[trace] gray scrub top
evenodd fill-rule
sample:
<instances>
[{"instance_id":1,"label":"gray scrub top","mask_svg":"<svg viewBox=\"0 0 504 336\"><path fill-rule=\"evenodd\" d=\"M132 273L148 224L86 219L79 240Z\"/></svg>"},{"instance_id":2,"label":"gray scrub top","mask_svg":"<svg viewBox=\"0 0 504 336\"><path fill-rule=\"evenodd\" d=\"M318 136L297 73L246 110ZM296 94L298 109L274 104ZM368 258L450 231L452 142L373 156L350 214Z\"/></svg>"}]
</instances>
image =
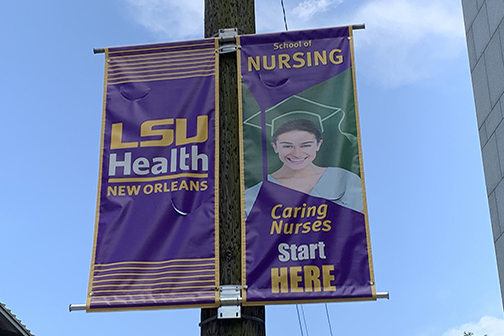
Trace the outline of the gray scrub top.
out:
<instances>
[{"instance_id":1,"label":"gray scrub top","mask_svg":"<svg viewBox=\"0 0 504 336\"><path fill-rule=\"evenodd\" d=\"M312 190L309 195L330 200L337 204L351 209L357 211L363 211L363 201L361 180L358 175L344 169L337 167L328 167ZM246 216L248 216L260 190L262 181L245 191L245 206ZM281 183L268 174L268 181L281 185Z\"/></svg>"}]
</instances>

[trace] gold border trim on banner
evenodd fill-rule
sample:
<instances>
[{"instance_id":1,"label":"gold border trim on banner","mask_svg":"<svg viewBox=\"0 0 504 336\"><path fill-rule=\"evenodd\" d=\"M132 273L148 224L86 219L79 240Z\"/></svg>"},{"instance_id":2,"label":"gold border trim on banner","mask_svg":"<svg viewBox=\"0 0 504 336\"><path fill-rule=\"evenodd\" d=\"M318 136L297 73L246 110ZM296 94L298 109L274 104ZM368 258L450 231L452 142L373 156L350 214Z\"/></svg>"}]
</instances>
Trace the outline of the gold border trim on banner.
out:
<instances>
[{"instance_id":1,"label":"gold border trim on banner","mask_svg":"<svg viewBox=\"0 0 504 336\"><path fill-rule=\"evenodd\" d=\"M365 219L366 237L369 269L372 294L372 299L376 301L376 289L373 264L372 259L372 254L369 224L369 217L367 205L367 200L365 184L364 170L361 137L359 113L358 105L356 81L353 38L353 30L352 26L349 26L350 49L352 66L352 77L354 97L355 115L357 134L361 180L363 201L364 203L364 211Z\"/></svg>"},{"instance_id":2,"label":"gold border trim on banner","mask_svg":"<svg viewBox=\"0 0 504 336\"><path fill-rule=\"evenodd\" d=\"M86 312L138 311L143 310L177 309L182 308L216 308L219 304L219 294L216 289L211 295L203 297L206 299L213 297L215 299L214 303L200 303L177 305L164 302L159 305L127 307L99 308L91 308L92 288L94 276L96 257L96 251L98 235L98 227L100 216L100 197L102 189L103 167L103 158L105 135L107 88L110 82L108 77L109 69L109 61L112 53L109 48L105 48L105 62L103 94L101 130L100 151L97 199L95 211L95 221L91 262L86 298L85 308ZM214 283L216 288L220 285L219 270L219 54L217 51L219 47L219 43L218 38L212 38L210 43L202 43L211 46L216 50L214 57L214 85L215 89L214 96L214 106L215 110L214 127L215 144L214 148L215 154L214 199L214 258L209 259L215 261ZM120 182L133 182L137 180L129 179L121 179ZM197 299L202 296L197 296L192 299ZM118 57L131 57L129 55ZM113 180L108 182L119 182L112 179ZM148 180L142 179L142 183ZM152 304L156 304L155 299ZM165 180L170 177L164 177Z\"/></svg>"},{"instance_id":3,"label":"gold border trim on banner","mask_svg":"<svg viewBox=\"0 0 504 336\"><path fill-rule=\"evenodd\" d=\"M364 171L361 140L359 115L358 108L356 80L353 39L353 30L352 25L348 26L348 35L350 51L353 93L357 134L359 166L361 176L362 194L364 206L363 212L365 219L366 240L368 257L368 261L371 289L371 296L343 298L324 298L300 300L264 301L259 301L247 302L246 297L246 290L242 291L242 306L249 306L273 305L286 304L301 304L308 303L341 302L374 301L377 297L372 259L370 235L366 194L364 176ZM238 75L239 120L240 144L240 176L241 200L242 260L242 285L246 289L246 250L245 199L244 164L243 135L243 115L242 96L241 59L240 36L237 36L236 42L239 47L237 53Z\"/></svg>"},{"instance_id":4,"label":"gold border trim on banner","mask_svg":"<svg viewBox=\"0 0 504 336\"><path fill-rule=\"evenodd\" d=\"M245 208L245 183L244 172L245 168L244 161L243 117L243 106L242 102L243 98L242 86L241 57L241 43L239 34L236 38L237 50L237 77L238 99L238 109L239 131L239 155L240 163L239 161L240 181L240 196L241 240L241 284L245 290L242 290L242 302L246 303L246 228L245 221L246 223Z\"/></svg>"},{"instance_id":5,"label":"gold border trim on banner","mask_svg":"<svg viewBox=\"0 0 504 336\"><path fill-rule=\"evenodd\" d=\"M100 210L100 196L102 185L102 180L103 168L102 170L103 160L105 130L106 108L107 89L109 58L109 51L107 47L105 51L104 81L103 88L102 113L101 128L101 135L99 155L99 170L98 179L97 198L95 212L95 218L94 233L92 249L92 253L91 264L88 283L88 289L86 295L86 311L89 312L90 310L91 298L90 294L92 290L93 277L94 269L93 265L95 264L98 229L99 218Z\"/></svg>"},{"instance_id":6,"label":"gold border trim on banner","mask_svg":"<svg viewBox=\"0 0 504 336\"><path fill-rule=\"evenodd\" d=\"M219 131L220 129L219 124L220 120L219 109L219 80L220 82L219 73L219 43L218 38L214 38L215 58L215 121L214 125L215 131L214 130L215 142L215 179L214 184L215 196L214 221L215 227L214 231L215 253L215 288L217 289L220 285L220 269L219 256L220 252L219 247L219 216L220 218L219 209L220 205L219 200L219 186L220 180L219 176L220 172L219 168L220 154L220 149L219 145L220 137ZM218 306L220 301L220 292L216 290L215 297L215 305Z\"/></svg>"}]
</instances>

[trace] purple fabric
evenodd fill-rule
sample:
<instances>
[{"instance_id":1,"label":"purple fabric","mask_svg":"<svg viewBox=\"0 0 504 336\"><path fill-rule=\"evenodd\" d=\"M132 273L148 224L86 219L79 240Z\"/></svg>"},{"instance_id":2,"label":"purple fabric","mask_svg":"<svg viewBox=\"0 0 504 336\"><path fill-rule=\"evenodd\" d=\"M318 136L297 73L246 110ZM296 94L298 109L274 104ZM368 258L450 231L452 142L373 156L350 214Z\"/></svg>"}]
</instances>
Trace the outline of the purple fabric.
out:
<instances>
[{"instance_id":1,"label":"purple fabric","mask_svg":"<svg viewBox=\"0 0 504 336\"><path fill-rule=\"evenodd\" d=\"M351 66L350 47L348 36L348 26L330 29L308 30L257 35L240 36L242 77L254 96L262 110L269 108L289 97L335 76ZM341 55L345 61L338 65L332 63L328 60L329 65L316 64L315 57L315 52L321 53L325 50L327 59L330 52L335 49L341 49ZM254 59L259 56L262 66L260 72L253 69L248 71L249 56ZM281 67L278 60L280 54L289 55L291 68ZM294 54L298 52L305 53L297 57L305 59L305 66L294 69L294 64L302 64L294 60ZM272 56L275 60L275 68L271 70L264 69L263 65L272 66ZM311 66L308 65L308 52L311 56ZM279 47L288 46L285 48L275 48L275 42ZM305 47L305 43L310 43L310 46ZM265 55L267 62L262 62ZM296 43L301 43L297 48ZM292 48L288 47L292 43Z\"/></svg>"},{"instance_id":2,"label":"purple fabric","mask_svg":"<svg viewBox=\"0 0 504 336\"><path fill-rule=\"evenodd\" d=\"M271 182L264 181L253 209L246 221L246 281L248 288L246 292L247 302L260 302L320 300L371 296L370 275L364 214L346 208L324 199L310 196ZM336 287L336 291L319 291L292 293L272 293L271 268L316 266L321 270L323 265L333 265L335 270L328 273L335 278L329 283ZM323 259L318 248L314 252L314 259L280 261L281 253L277 250L280 244L296 245L299 249L301 245L317 244L322 242L324 246ZM320 208L322 204L327 206L327 215L302 216L302 209L313 207ZM282 217L281 213L287 208L301 208L297 218L272 218L272 210L276 206L273 217ZM274 220L278 224L282 219L281 234L277 230L278 226L273 225ZM314 286L309 284L305 286L303 279L298 285L308 288ZM313 226L318 220L323 224L314 226L319 231L313 231ZM311 223L303 226L297 226L298 223ZM305 233L307 227L311 230ZM296 251L296 258L300 252ZM291 283L289 278L289 288Z\"/></svg>"},{"instance_id":3,"label":"purple fabric","mask_svg":"<svg viewBox=\"0 0 504 336\"><path fill-rule=\"evenodd\" d=\"M369 254L368 237L365 214L343 207L323 198L315 197L267 181L266 129L265 120L266 110L287 99L334 77L352 67L349 27L335 28L244 36L240 37L241 51L241 72L243 81L260 107L263 150L263 182L251 211L244 225L246 246L245 283L248 287L245 293L246 304L260 304L294 302L321 302L335 300L373 299L373 281ZM354 91L350 89L344 92L353 100ZM321 57L327 61L324 65Z\"/></svg>"},{"instance_id":4,"label":"purple fabric","mask_svg":"<svg viewBox=\"0 0 504 336\"><path fill-rule=\"evenodd\" d=\"M92 267L90 309L118 309L157 306L214 304L216 279L215 222L215 191L216 183L215 160L215 63L214 39L186 42L180 46L175 43L114 49L109 50L104 131L98 225L95 240L95 252ZM163 124L145 128L148 130L173 130L173 143L161 146L151 146L148 141L161 140L162 136L142 134L142 124L150 120L169 120ZM197 125L198 116L207 116L207 139L203 141L190 141L186 144L177 144L177 135L184 130L188 139L198 134ZM112 125L122 123L121 143L137 144L132 148L111 148ZM112 154L118 162L125 161L127 154L131 157L129 174L120 164L109 174ZM161 159L165 158L167 170L162 172L151 170ZM140 158L146 158L137 163L137 173L134 168L134 161ZM177 120L186 120L186 127L178 124ZM190 57L193 49L198 52Z\"/></svg>"}]
</instances>

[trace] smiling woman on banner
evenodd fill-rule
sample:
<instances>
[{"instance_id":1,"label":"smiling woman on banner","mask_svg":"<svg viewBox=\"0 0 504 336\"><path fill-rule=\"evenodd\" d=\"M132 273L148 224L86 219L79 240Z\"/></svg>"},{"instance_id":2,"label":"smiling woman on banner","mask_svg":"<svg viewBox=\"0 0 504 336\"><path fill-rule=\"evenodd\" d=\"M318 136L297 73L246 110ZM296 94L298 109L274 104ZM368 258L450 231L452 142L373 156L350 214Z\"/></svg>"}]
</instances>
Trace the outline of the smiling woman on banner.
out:
<instances>
[{"instance_id":1,"label":"smiling woman on banner","mask_svg":"<svg viewBox=\"0 0 504 336\"><path fill-rule=\"evenodd\" d=\"M338 167L320 167L314 164L313 161L323 142L321 129L314 122L304 119L295 119L282 124L273 134L271 145L282 163L282 167L268 176L269 181L309 195L326 199L345 207L358 211L363 211L363 205L361 181L358 175ZM247 217L250 212L261 187L262 182L246 190L245 195L245 208Z\"/></svg>"}]
</instances>

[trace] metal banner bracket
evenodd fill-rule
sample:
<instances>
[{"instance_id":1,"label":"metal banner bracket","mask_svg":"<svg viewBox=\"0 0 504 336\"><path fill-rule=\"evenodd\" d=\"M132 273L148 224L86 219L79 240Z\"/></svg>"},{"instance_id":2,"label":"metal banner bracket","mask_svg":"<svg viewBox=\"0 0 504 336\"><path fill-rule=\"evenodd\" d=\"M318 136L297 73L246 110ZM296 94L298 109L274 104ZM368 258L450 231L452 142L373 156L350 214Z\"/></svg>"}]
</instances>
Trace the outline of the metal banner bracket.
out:
<instances>
[{"instance_id":1,"label":"metal banner bracket","mask_svg":"<svg viewBox=\"0 0 504 336\"><path fill-rule=\"evenodd\" d=\"M219 43L220 47L218 48L218 52L221 54L229 53L237 51L238 48L236 44L236 38L238 35L238 28L227 28L225 29L219 29L218 34Z\"/></svg>"},{"instance_id":2,"label":"metal banner bracket","mask_svg":"<svg viewBox=\"0 0 504 336\"><path fill-rule=\"evenodd\" d=\"M241 318L241 305L242 299L241 294L241 290L244 286L236 285L226 285L220 286L218 288L220 292L220 307L218 308L217 319L237 319Z\"/></svg>"}]
</instances>

